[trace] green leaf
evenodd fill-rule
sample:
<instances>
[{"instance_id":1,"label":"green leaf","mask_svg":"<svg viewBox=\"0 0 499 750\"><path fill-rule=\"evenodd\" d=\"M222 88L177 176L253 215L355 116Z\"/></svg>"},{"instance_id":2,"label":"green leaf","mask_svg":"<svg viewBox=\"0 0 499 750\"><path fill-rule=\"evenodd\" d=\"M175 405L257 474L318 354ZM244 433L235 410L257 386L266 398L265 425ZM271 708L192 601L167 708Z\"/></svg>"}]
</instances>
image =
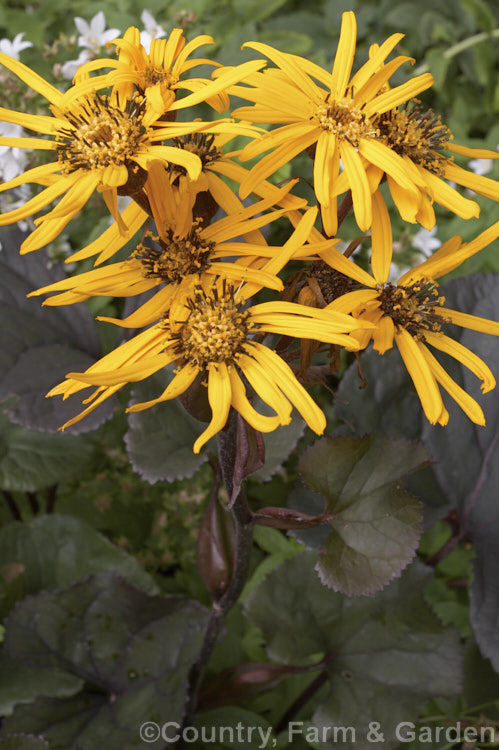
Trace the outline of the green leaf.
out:
<instances>
[{"instance_id":1,"label":"green leaf","mask_svg":"<svg viewBox=\"0 0 499 750\"><path fill-rule=\"evenodd\" d=\"M82 689L84 683L82 679L64 671L55 669L48 672L45 668L31 667L0 652L0 716L10 715L18 703L30 703L40 696L55 697L61 698L73 695Z\"/></svg>"},{"instance_id":2,"label":"green leaf","mask_svg":"<svg viewBox=\"0 0 499 750\"><path fill-rule=\"evenodd\" d=\"M210 443L205 446L199 454L193 454L193 444L205 428L203 424L186 412L177 399L163 402L144 411L128 414L129 429L125 436L125 443L133 469L144 479L152 484L158 481L171 481L191 477L207 459ZM135 386L130 404L150 400L160 395L167 386L170 378L165 371L161 371Z\"/></svg>"},{"instance_id":3,"label":"green leaf","mask_svg":"<svg viewBox=\"0 0 499 750\"><path fill-rule=\"evenodd\" d=\"M420 502L409 494L402 486L406 477L426 462L427 456L422 446L405 441L390 441L374 435L369 435L362 438L326 438L316 442L301 459L299 465L303 480L307 487L322 494L326 501L325 512L334 515L329 522L333 530L320 549L317 570L323 583L333 589L349 595L374 593L382 588L402 571L413 558L422 531L422 507Z\"/></svg>"},{"instance_id":4,"label":"green leaf","mask_svg":"<svg viewBox=\"0 0 499 750\"><path fill-rule=\"evenodd\" d=\"M40 737L36 737L32 735L19 734L15 734L0 740L0 750L50 750L48 743Z\"/></svg>"},{"instance_id":5,"label":"green leaf","mask_svg":"<svg viewBox=\"0 0 499 750\"><path fill-rule=\"evenodd\" d=\"M94 444L84 436L65 434L53 434L27 429L19 425L13 424L0 412L0 487L6 490L15 491L34 492L74 477L84 470L94 455Z\"/></svg>"},{"instance_id":6,"label":"green leaf","mask_svg":"<svg viewBox=\"0 0 499 750\"><path fill-rule=\"evenodd\" d=\"M182 721L185 706L188 675L200 649L209 613L197 603L178 597L151 597L111 573L102 573L68 589L43 593L28 598L17 606L7 621L4 645L7 655L25 665L45 670L47 675L60 670L85 681L85 687L76 695L66 698L41 697L29 704L17 706L12 715L4 721L3 734L24 731L40 734L51 743L69 750L95 750L104 739L107 750L140 749L139 727L145 722ZM165 743L159 740L148 745L155 750L160 750Z\"/></svg>"},{"instance_id":7,"label":"green leaf","mask_svg":"<svg viewBox=\"0 0 499 750\"><path fill-rule=\"evenodd\" d=\"M499 692L499 675L493 669L489 660L483 658L473 638L470 638L466 646L465 659L465 680L464 691L466 698L467 705L472 706L488 703L493 701L497 704Z\"/></svg>"},{"instance_id":8,"label":"green leaf","mask_svg":"<svg viewBox=\"0 0 499 750\"><path fill-rule=\"evenodd\" d=\"M482 405L487 422L485 427L474 425L450 398L445 401L450 415L448 427L443 429L424 424L423 439L435 463L434 470L440 484L457 512L460 536L471 538L476 555L470 592L470 619L477 642L484 656L490 658L495 669L499 671L499 590L497 586L499 571L497 544L499 529L497 490L499 483L499 402L495 393L481 394L479 380L457 360L441 360L451 376ZM492 320L499 320L499 274L487 275L477 274L453 280L444 286L447 307ZM499 350L496 337L453 327L451 335L485 361L494 373L499 373Z\"/></svg>"},{"instance_id":9,"label":"green leaf","mask_svg":"<svg viewBox=\"0 0 499 750\"><path fill-rule=\"evenodd\" d=\"M13 522L0 529L0 565L15 562L24 564L24 586L26 593L36 593L45 589L62 588L96 573L104 571L114 571L136 586L150 593L157 593L158 587L133 556L116 546L89 525L75 517L60 515L55 513L41 516L27 523Z\"/></svg>"},{"instance_id":10,"label":"green leaf","mask_svg":"<svg viewBox=\"0 0 499 750\"><path fill-rule=\"evenodd\" d=\"M301 550L301 546L292 539L288 539L282 532L272 528L260 526L255 526L254 533L254 540L261 549L268 553L267 555L255 569L246 583L241 596L241 602L263 581L268 574L286 560L296 555Z\"/></svg>"},{"instance_id":11,"label":"green leaf","mask_svg":"<svg viewBox=\"0 0 499 750\"><path fill-rule=\"evenodd\" d=\"M472 15L478 27L479 28L485 31L491 31L497 27L497 21L495 15L485 0L460 0L462 8Z\"/></svg>"},{"instance_id":12,"label":"green leaf","mask_svg":"<svg viewBox=\"0 0 499 750\"><path fill-rule=\"evenodd\" d=\"M362 435L373 431L391 438L419 439L421 433L422 417L422 409L417 395L399 354L394 348L381 357L373 348L360 356L360 366L365 382L359 377L358 367L356 362L349 367L340 382L335 403L335 415L346 422L354 434Z\"/></svg>"},{"instance_id":13,"label":"green leaf","mask_svg":"<svg viewBox=\"0 0 499 750\"><path fill-rule=\"evenodd\" d=\"M391 438L401 438L420 441L422 428L425 420L419 399L407 371L397 350L393 348L382 357L372 349L360 355L360 367L367 385L363 387L356 361L348 368L340 383L335 402L335 415L346 422L341 432L349 431L359 436L371 432ZM437 484L431 467L426 467L412 474L407 484L409 491L423 500L425 504L424 518L426 526L444 516L449 506L448 499Z\"/></svg>"},{"instance_id":14,"label":"green leaf","mask_svg":"<svg viewBox=\"0 0 499 750\"><path fill-rule=\"evenodd\" d=\"M260 36L260 41L289 54L305 56L312 46L313 42L309 35L295 31L287 30L263 32Z\"/></svg>"},{"instance_id":15,"label":"green leaf","mask_svg":"<svg viewBox=\"0 0 499 750\"><path fill-rule=\"evenodd\" d=\"M195 723L196 728L201 732L204 727L205 736L221 738L219 747L235 750L255 750L255 747L261 746L272 747L274 737L270 723L254 712L234 706L230 706L207 711L200 714ZM193 747L206 748L207 744L202 742L193 744ZM260 745L266 741L267 745ZM231 728L232 732L226 729Z\"/></svg>"},{"instance_id":16,"label":"green leaf","mask_svg":"<svg viewBox=\"0 0 499 750\"><path fill-rule=\"evenodd\" d=\"M25 236L16 226L0 230L2 249L0 256L0 311L3 319L0 334L0 399L14 395L19 397L9 408L10 420L25 427L54 433L66 422L82 410L80 395L74 395L64 401L61 397L46 399L46 393L66 376L67 372L86 370L100 355L100 347L96 324L85 304L72 305L67 308L42 307L40 298L26 298L31 291L59 280L67 276L60 263L50 267L47 254L42 250L20 257L19 247ZM74 435L95 429L110 417L115 401L113 397L80 423L68 428L69 434Z\"/></svg>"},{"instance_id":17,"label":"green leaf","mask_svg":"<svg viewBox=\"0 0 499 750\"><path fill-rule=\"evenodd\" d=\"M430 574L420 563L411 566L382 592L370 598L347 598L322 587L314 571L316 554L303 552L272 572L246 602L246 613L251 622L261 628L270 658L295 665L317 663L322 659L327 672L328 688L312 718L312 725L317 728L338 726L355 728L357 742L355 746L365 750L371 746L365 739L371 722L379 722L385 737L383 747L391 749L398 744L394 730L399 722L415 719L423 700L434 695L450 696L460 692L463 653L456 632L444 628L424 603L423 590ZM347 750L352 744L339 741L333 744L338 750Z\"/></svg>"},{"instance_id":18,"label":"green leaf","mask_svg":"<svg viewBox=\"0 0 499 750\"><path fill-rule=\"evenodd\" d=\"M284 4L287 0L232 0L232 6L234 11L240 18L240 22L250 21L255 22L260 21L268 17Z\"/></svg>"},{"instance_id":19,"label":"green leaf","mask_svg":"<svg viewBox=\"0 0 499 750\"><path fill-rule=\"evenodd\" d=\"M431 49L426 53L425 60L429 70L434 78L434 85L437 90L440 90L445 84L449 67L451 63L451 58L445 57L443 54L444 49L439 47Z\"/></svg>"}]
</instances>

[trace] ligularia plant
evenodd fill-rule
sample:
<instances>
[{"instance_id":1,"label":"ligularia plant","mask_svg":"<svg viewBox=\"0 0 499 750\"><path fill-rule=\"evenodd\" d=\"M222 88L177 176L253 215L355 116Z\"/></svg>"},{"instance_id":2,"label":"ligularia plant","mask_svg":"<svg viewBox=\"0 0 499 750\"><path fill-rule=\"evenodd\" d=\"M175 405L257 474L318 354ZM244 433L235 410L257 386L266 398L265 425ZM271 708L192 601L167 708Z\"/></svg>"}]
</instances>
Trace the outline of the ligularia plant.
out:
<instances>
[{"instance_id":1,"label":"ligularia plant","mask_svg":"<svg viewBox=\"0 0 499 750\"><path fill-rule=\"evenodd\" d=\"M385 416L397 401L395 377L411 386L399 409L411 408L411 432L419 420L437 443L454 425L486 435L489 404L481 396L496 388L492 353L499 327L483 294L479 306L463 308L441 280L492 246L499 236L499 221L472 231L482 204L499 201L499 183L488 174L499 153L458 144L442 117L422 102L434 83L431 72L409 73L410 57L394 52L404 36L399 32L372 44L366 61L356 59L357 21L353 11L344 12L336 52L328 67L257 40L244 43L253 59L230 67L206 56L216 41L206 33L187 40L181 28L167 32L147 10L141 16L145 31L108 29L102 10L89 22L75 17L83 57L65 66L73 81L64 92L12 55L28 45L17 36L10 51L2 48L0 63L45 101L34 113L1 107L0 149L10 149L0 192L34 185L32 197L0 214L0 227L31 219L34 227L18 247L23 257L71 233L73 273L31 285L29 297L43 297L53 319L88 305L108 333L106 353L52 374L46 408L61 409L60 430L70 433L111 410L110 403L131 384L130 426L153 433L154 450L168 463L186 424L190 448L179 453L179 461L209 461L214 470L214 490L198 541L198 569L213 598L213 608L178 627L184 638L198 640L177 682L184 686L163 718L188 727L197 711L249 696L253 666L226 664L229 689L224 699L220 673L211 688L201 685L227 612L236 604L248 579L253 528L266 527L294 532L299 540L288 542L285 573L267 570L244 591L244 609L278 662L289 661L279 613L296 608L296 673L317 668L323 685L340 663L341 681L361 680L355 670L377 670L367 657L355 668L347 654L363 648L358 622L372 628L384 614L355 614L355 603L336 597L379 592L412 561L421 536L421 504L403 488L405 477L429 461L420 444L387 440L392 417ZM274 456L290 440L289 454L307 425L307 449L297 466L309 490L305 500L298 489L274 507L248 497L242 484L255 472L269 480ZM447 212L467 223L465 236L436 237L436 219ZM345 436L354 423L368 425L372 410L381 410L382 435ZM89 237L78 230L82 217L102 207L108 214ZM265 664L254 684L281 680L286 666ZM305 648L301 632L312 619L322 636ZM401 262L394 251L405 243L412 247L412 260ZM216 500L222 478L228 491L224 508ZM258 591L266 591L269 606L257 611ZM315 599L324 588L330 599L315 610ZM157 621L169 616L158 596ZM298 555L300 540L316 551ZM123 694L118 686L115 710L118 718ZM410 641L410 620L398 630ZM151 627L145 614L136 631ZM363 388L365 406L355 412ZM135 684L153 680L143 672ZM306 538L311 527L324 533ZM313 433L327 436L312 445ZM207 674L218 669L215 655ZM356 642L346 648L345 633Z\"/></svg>"}]
</instances>

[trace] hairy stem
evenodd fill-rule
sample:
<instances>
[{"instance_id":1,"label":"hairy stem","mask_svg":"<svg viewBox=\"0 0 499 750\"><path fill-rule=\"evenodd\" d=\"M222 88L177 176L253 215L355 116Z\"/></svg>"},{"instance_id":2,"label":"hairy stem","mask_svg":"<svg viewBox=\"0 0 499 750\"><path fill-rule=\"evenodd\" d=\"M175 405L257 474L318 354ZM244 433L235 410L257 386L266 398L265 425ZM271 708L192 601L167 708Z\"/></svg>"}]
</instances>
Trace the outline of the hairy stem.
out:
<instances>
[{"instance_id":1,"label":"hairy stem","mask_svg":"<svg viewBox=\"0 0 499 750\"><path fill-rule=\"evenodd\" d=\"M338 230L341 225L349 213L353 206L352 194L350 189L346 194L343 200L338 209L337 215L338 217Z\"/></svg>"},{"instance_id":2,"label":"hairy stem","mask_svg":"<svg viewBox=\"0 0 499 750\"><path fill-rule=\"evenodd\" d=\"M57 492L57 484L50 486L47 493L46 504L46 514L50 514L53 512L55 504Z\"/></svg>"},{"instance_id":3,"label":"hairy stem","mask_svg":"<svg viewBox=\"0 0 499 750\"><path fill-rule=\"evenodd\" d=\"M32 511L35 516L39 511L40 509L38 499L36 493L32 492L26 492L26 495Z\"/></svg>"},{"instance_id":4,"label":"hairy stem","mask_svg":"<svg viewBox=\"0 0 499 750\"><path fill-rule=\"evenodd\" d=\"M296 699L285 712L276 724L274 728L275 733L278 734L286 728L290 722L323 685L327 680L328 675L326 670L323 670L305 689Z\"/></svg>"},{"instance_id":5,"label":"hairy stem","mask_svg":"<svg viewBox=\"0 0 499 750\"><path fill-rule=\"evenodd\" d=\"M183 727L190 726L196 707L198 693L208 661L222 629L225 617L237 601L244 587L248 576L253 536L253 515L248 506L244 490L241 489L235 500L231 510L235 523L236 535L234 569L231 581L225 591L213 604L203 643L198 658L192 668L189 679L189 695ZM231 413L226 429L219 434L219 457L222 474L229 498L232 493L234 469L237 455L237 422L235 413ZM177 747L181 748L183 744L182 739Z\"/></svg>"},{"instance_id":6,"label":"hairy stem","mask_svg":"<svg viewBox=\"0 0 499 750\"><path fill-rule=\"evenodd\" d=\"M12 515L15 520L22 521L22 517L18 507L13 496L8 490L2 490L5 499Z\"/></svg>"}]
</instances>

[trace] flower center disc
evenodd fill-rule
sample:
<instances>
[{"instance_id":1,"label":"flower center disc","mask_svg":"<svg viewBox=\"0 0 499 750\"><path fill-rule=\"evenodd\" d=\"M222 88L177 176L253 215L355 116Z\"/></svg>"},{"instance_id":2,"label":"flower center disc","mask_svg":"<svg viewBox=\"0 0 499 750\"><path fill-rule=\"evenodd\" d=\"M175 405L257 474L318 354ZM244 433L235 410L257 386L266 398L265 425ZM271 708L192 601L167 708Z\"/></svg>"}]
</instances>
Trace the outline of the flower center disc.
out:
<instances>
[{"instance_id":1,"label":"flower center disc","mask_svg":"<svg viewBox=\"0 0 499 750\"><path fill-rule=\"evenodd\" d=\"M178 78L164 68L160 66L149 63L146 67L143 73L143 87L144 89L157 83L165 83L168 88L178 83Z\"/></svg>"},{"instance_id":2,"label":"flower center disc","mask_svg":"<svg viewBox=\"0 0 499 750\"><path fill-rule=\"evenodd\" d=\"M437 308L445 303L445 297L438 295L438 289L435 284L427 279L421 279L406 286L396 286L390 283L386 284L380 295L381 308L386 315L392 318L395 325L408 331L414 338L424 341L424 331L437 332L441 330L441 325L448 321L440 313Z\"/></svg>"},{"instance_id":3,"label":"flower center disc","mask_svg":"<svg viewBox=\"0 0 499 750\"><path fill-rule=\"evenodd\" d=\"M175 146L195 154L200 158L204 169L208 163L216 161L224 155L222 150L214 145L215 136L201 133L194 133L179 137L173 139Z\"/></svg>"},{"instance_id":4,"label":"flower center disc","mask_svg":"<svg viewBox=\"0 0 499 750\"><path fill-rule=\"evenodd\" d=\"M413 161L437 175L442 175L446 163L448 159L435 151L442 148L452 137L448 128L442 124L440 117L435 115L432 110L425 110L417 101L410 106L406 103L399 109L391 110L379 116L376 121L380 135L395 152L402 156L406 155Z\"/></svg>"},{"instance_id":5,"label":"flower center disc","mask_svg":"<svg viewBox=\"0 0 499 750\"><path fill-rule=\"evenodd\" d=\"M186 276L194 274L201 274L208 267L211 254L215 246L215 242L209 242L202 237L199 227L200 221L196 220L188 235L184 237L176 237L172 230L167 230L168 242L160 239L150 233L146 234L159 244L159 248L139 244L134 254L135 258L141 261L146 278L157 277L165 283L179 283Z\"/></svg>"},{"instance_id":6,"label":"flower center disc","mask_svg":"<svg viewBox=\"0 0 499 750\"><path fill-rule=\"evenodd\" d=\"M65 112L65 118L69 121L69 126L58 131L56 139L59 160L68 172L81 168L89 170L101 168L111 165L123 165L135 155L144 137L144 128L142 121L145 104L131 100L128 105L128 109L124 111L111 105L107 98L97 95L80 105L76 112Z\"/></svg>"},{"instance_id":7,"label":"flower center disc","mask_svg":"<svg viewBox=\"0 0 499 750\"><path fill-rule=\"evenodd\" d=\"M341 139L349 141L352 145L357 146L361 138L369 136L373 137L378 134L371 122L365 115L362 110L355 106L349 98L343 98L329 103L327 101L316 111L315 116L321 128L332 133Z\"/></svg>"},{"instance_id":8,"label":"flower center disc","mask_svg":"<svg viewBox=\"0 0 499 750\"><path fill-rule=\"evenodd\" d=\"M220 296L215 289L208 295L198 287L193 298L188 301L188 305L191 310L188 320L181 326L178 335L179 352L188 360L203 368L210 363L225 362L230 363L242 349L242 344L246 341L249 330L253 327L249 321L249 312L242 311L243 302L233 300L233 288L227 288Z\"/></svg>"}]
</instances>

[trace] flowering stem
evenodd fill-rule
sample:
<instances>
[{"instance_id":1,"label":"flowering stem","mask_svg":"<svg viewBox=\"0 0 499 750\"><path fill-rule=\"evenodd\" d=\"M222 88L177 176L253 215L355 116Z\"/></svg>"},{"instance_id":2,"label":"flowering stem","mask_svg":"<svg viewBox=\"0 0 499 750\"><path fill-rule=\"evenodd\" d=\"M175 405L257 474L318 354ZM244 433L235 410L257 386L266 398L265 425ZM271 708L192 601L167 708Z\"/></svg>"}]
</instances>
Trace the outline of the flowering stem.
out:
<instances>
[{"instance_id":1,"label":"flowering stem","mask_svg":"<svg viewBox=\"0 0 499 750\"><path fill-rule=\"evenodd\" d=\"M346 194L342 202L339 207L337 214L338 228L339 228L350 211L353 207L352 194L350 189Z\"/></svg>"},{"instance_id":2,"label":"flowering stem","mask_svg":"<svg viewBox=\"0 0 499 750\"><path fill-rule=\"evenodd\" d=\"M442 52L442 57L445 59L449 59L478 44L489 39L498 38L499 36L499 29L495 29L491 31L481 32L459 42ZM430 71L430 66L425 63L414 70L414 74L418 75Z\"/></svg>"},{"instance_id":3,"label":"flowering stem","mask_svg":"<svg viewBox=\"0 0 499 750\"><path fill-rule=\"evenodd\" d=\"M241 488L232 506L231 510L235 524L236 535L234 568L232 578L224 593L214 602L199 655L191 671L189 679L189 695L183 727L190 726L196 707L198 694L207 664L223 626L224 620L227 614L237 601L247 580L252 546L254 520L243 489ZM219 435L219 456L221 469L228 496L232 495L233 480L238 448L237 439L237 416L235 412L231 412L225 429ZM183 741L177 747L182 748Z\"/></svg>"}]
</instances>

